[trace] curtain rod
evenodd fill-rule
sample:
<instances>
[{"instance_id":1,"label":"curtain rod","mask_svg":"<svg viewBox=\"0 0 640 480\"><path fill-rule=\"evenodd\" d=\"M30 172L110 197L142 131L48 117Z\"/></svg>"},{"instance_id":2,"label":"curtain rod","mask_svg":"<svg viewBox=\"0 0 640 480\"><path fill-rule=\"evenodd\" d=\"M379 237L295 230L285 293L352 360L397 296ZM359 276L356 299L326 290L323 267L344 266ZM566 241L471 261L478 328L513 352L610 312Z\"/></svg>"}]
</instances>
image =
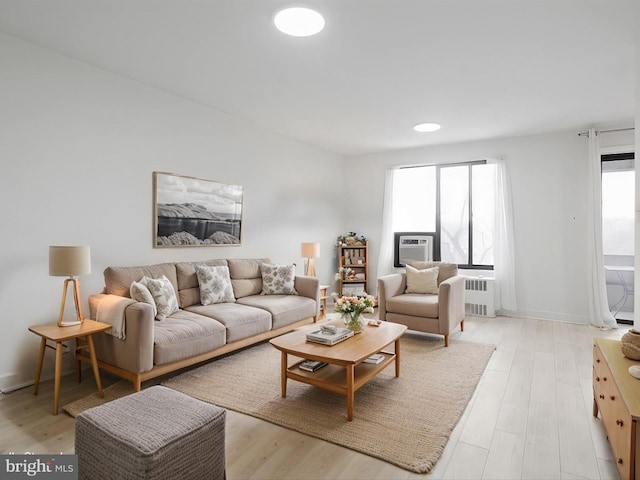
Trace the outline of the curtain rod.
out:
<instances>
[{"instance_id":1,"label":"curtain rod","mask_svg":"<svg viewBox=\"0 0 640 480\"><path fill-rule=\"evenodd\" d=\"M597 133L606 133L615 132L628 131L635 130L635 128L634 127L630 127L628 128L613 129L605 130L597 130ZM578 133L578 136L588 136L590 132L586 131L588 132L582 132Z\"/></svg>"}]
</instances>

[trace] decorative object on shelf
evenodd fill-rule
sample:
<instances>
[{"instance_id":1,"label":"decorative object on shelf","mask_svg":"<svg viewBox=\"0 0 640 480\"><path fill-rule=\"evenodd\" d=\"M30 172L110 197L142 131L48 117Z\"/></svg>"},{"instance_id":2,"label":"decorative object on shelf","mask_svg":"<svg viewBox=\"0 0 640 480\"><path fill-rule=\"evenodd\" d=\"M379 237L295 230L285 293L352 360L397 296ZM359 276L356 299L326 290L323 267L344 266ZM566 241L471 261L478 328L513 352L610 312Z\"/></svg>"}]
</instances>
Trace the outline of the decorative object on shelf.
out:
<instances>
[{"instance_id":1,"label":"decorative object on shelf","mask_svg":"<svg viewBox=\"0 0 640 480\"><path fill-rule=\"evenodd\" d=\"M154 172L154 247L180 247L234 245L241 245L241 238L243 187L238 185L233 185L163 172Z\"/></svg>"},{"instance_id":2,"label":"decorative object on shelf","mask_svg":"<svg viewBox=\"0 0 640 480\"><path fill-rule=\"evenodd\" d=\"M305 275L315 277L316 273L314 262L314 257L320 257L320 244L316 242L301 243L301 256L307 258L307 261L305 271Z\"/></svg>"},{"instance_id":3,"label":"decorative object on shelf","mask_svg":"<svg viewBox=\"0 0 640 480\"><path fill-rule=\"evenodd\" d=\"M366 244L367 240L365 236L354 232L345 232L345 233L337 237L336 246L363 246Z\"/></svg>"},{"instance_id":4,"label":"decorative object on shelf","mask_svg":"<svg viewBox=\"0 0 640 480\"><path fill-rule=\"evenodd\" d=\"M82 309L82 304L80 296L79 280L75 277L81 275L86 275L91 273L91 269L90 250L89 246L49 246L49 276L64 276L69 278L65 279L63 289L59 315L57 323L60 327L67 326L78 325L84 322L84 317ZM76 321L63 321L64 311L66 302L67 290L70 282L73 284L73 294L76 311Z\"/></svg>"},{"instance_id":5,"label":"decorative object on shelf","mask_svg":"<svg viewBox=\"0 0 640 480\"><path fill-rule=\"evenodd\" d=\"M363 326L363 321L366 322L360 315L365 311L373 312L374 297L368 294L353 296L343 296L338 298L338 295L334 293L334 310L337 312L342 313L347 328L357 333L361 333Z\"/></svg>"},{"instance_id":6,"label":"decorative object on shelf","mask_svg":"<svg viewBox=\"0 0 640 480\"><path fill-rule=\"evenodd\" d=\"M623 355L628 358L632 360L640 360L640 331L633 329L631 329L621 337L621 347Z\"/></svg>"}]
</instances>

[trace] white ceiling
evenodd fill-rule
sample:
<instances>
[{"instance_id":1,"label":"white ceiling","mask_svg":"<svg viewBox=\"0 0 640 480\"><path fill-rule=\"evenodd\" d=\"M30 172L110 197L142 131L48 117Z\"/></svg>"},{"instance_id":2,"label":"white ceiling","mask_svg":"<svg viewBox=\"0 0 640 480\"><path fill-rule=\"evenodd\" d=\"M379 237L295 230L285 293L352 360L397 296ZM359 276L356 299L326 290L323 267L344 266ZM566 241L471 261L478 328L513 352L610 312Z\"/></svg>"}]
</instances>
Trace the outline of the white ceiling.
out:
<instances>
[{"instance_id":1,"label":"white ceiling","mask_svg":"<svg viewBox=\"0 0 640 480\"><path fill-rule=\"evenodd\" d=\"M312 38L287 37L273 28L272 17L288 1L258 0L0 0L0 31L253 122L262 127L346 155L444 143L529 134L629 121L635 117L635 22L639 12L637 0L505 0L384 0L297 1L297 5L313 6L326 17L326 29ZM411 126L421 122L437 122L443 126L437 133L416 133Z\"/></svg>"}]
</instances>

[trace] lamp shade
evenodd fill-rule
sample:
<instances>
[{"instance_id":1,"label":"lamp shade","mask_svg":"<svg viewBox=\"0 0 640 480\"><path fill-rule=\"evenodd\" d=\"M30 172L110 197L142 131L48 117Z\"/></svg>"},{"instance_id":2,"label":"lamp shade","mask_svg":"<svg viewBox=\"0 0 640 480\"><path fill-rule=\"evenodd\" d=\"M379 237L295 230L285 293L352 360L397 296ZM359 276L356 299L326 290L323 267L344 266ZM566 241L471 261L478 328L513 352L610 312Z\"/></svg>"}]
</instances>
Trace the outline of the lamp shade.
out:
<instances>
[{"instance_id":1,"label":"lamp shade","mask_svg":"<svg viewBox=\"0 0 640 480\"><path fill-rule=\"evenodd\" d=\"M76 276L90 274L91 270L90 250L89 246L49 246L49 276Z\"/></svg>"},{"instance_id":2,"label":"lamp shade","mask_svg":"<svg viewBox=\"0 0 640 480\"><path fill-rule=\"evenodd\" d=\"M315 242L310 243L302 243L301 248L301 256L310 258L315 257L320 257L320 247L319 243Z\"/></svg>"}]
</instances>

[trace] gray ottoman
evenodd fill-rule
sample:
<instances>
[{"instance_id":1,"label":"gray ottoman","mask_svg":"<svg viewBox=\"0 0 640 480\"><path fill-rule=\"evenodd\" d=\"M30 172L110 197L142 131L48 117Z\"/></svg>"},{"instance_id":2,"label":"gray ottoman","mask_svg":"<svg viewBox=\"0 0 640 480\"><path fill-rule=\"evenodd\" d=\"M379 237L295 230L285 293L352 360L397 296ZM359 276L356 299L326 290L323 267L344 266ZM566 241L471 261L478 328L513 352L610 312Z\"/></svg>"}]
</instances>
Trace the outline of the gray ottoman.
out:
<instances>
[{"instance_id":1,"label":"gray ottoman","mask_svg":"<svg viewBox=\"0 0 640 480\"><path fill-rule=\"evenodd\" d=\"M88 410L77 416L75 426L75 452L78 456L79 479L103 480L144 479L166 479L221 480L225 478L225 410L161 386L155 386Z\"/></svg>"}]
</instances>

